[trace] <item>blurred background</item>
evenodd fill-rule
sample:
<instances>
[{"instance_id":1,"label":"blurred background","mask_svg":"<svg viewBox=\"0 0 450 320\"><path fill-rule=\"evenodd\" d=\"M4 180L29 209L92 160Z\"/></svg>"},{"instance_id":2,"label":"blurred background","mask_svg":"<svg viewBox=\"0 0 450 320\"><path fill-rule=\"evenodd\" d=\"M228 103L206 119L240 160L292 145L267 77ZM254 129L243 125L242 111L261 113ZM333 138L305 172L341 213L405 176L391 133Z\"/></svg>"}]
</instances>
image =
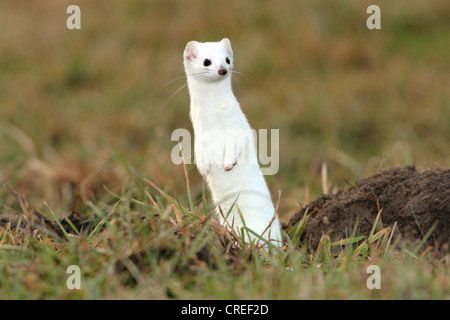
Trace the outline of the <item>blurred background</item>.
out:
<instances>
[{"instance_id":1,"label":"blurred background","mask_svg":"<svg viewBox=\"0 0 450 320\"><path fill-rule=\"evenodd\" d=\"M275 203L280 192L280 215L284 221L304 203L312 200L322 191L320 174L322 162L327 164L330 188L346 188L357 179L376 173L379 169L414 164L420 170L450 167L450 7L447 0L409 1L290 1L163 1L141 0L119 1L56 0L26 1L0 1L0 184L0 212L8 207L17 207L17 201L2 184L8 183L40 209L45 202L58 213L70 210L86 211L86 199L109 202L113 199L103 186L119 194L136 193L135 178L148 178L170 194L186 203L186 189L183 167L172 164L170 154L175 143L171 141L171 132L178 128L192 129L189 117L189 99L186 87L171 97L185 83L181 53L189 40L216 41L228 36L233 46L236 69L245 75L234 74L234 91L254 129L280 129L280 171L275 175L266 177ZM366 7L376 3L381 9L381 30L368 30ZM68 30L66 9L73 3L81 8L81 30ZM189 177L194 193L202 190L202 179L194 166L190 166Z\"/></svg>"}]
</instances>

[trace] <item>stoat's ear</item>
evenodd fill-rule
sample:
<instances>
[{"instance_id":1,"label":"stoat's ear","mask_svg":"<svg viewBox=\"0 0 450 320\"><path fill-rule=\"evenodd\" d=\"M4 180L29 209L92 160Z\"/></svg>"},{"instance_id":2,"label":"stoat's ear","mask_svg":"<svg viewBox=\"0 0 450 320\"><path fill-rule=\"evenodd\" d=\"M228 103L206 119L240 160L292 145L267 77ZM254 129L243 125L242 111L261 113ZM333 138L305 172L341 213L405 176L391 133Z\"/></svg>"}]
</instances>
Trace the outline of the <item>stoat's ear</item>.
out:
<instances>
[{"instance_id":1,"label":"stoat's ear","mask_svg":"<svg viewBox=\"0 0 450 320\"><path fill-rule=\"evenodd\" d=\"M233 53L231 46L230 40L227 38L225 38L221 40L221 43L224 47L229 53L232 57Z\"/></svg>"},{"instance_id":2,"label":"stoat's ear","mask_svg":"<svg viewBox=\"0 0 450 320\"><path fill-rule=\"evenodd\" d=\"M192 60L196 59L198 50L197 51L198 42L196 41L191 41L187 43L184 53L184 59L188 61L192 61Z\"/></svg>"}]
</instances>

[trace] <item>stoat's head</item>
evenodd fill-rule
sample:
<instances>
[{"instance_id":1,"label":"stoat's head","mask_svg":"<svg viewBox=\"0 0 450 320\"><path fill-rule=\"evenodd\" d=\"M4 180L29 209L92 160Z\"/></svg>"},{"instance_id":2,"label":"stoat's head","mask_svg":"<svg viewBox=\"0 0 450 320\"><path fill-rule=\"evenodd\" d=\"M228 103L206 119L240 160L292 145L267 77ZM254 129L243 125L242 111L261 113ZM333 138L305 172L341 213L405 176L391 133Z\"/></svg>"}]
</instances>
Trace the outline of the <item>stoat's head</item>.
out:
<instances>
[{"instance_id":1,"label":"stoat's head","mask_svg":"<svg viewBox=\"0 0 450 320\"><path fill-rule=\"evenodd\" d=\"M187 77L201 81L210 82L214 82L229 78L233 67L233 53L229 39L225 38L218 42L206 42L202 43L195 41L190 41L186 46L184 53L184 64Z\"/></svg>"}]
</instances>

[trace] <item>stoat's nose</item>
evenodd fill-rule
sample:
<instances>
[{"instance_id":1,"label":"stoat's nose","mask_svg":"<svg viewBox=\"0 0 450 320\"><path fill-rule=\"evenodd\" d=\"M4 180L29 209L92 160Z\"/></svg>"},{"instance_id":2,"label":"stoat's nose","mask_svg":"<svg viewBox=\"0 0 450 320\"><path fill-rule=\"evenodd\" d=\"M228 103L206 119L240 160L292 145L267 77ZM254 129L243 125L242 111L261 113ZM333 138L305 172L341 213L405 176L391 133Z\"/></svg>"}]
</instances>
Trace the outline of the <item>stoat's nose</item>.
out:
<instances>
[{"instance_id":1,"label":"stoat's nose","mask_svg":"<svg viewBox=\"0 0 450 320\"><path fill-rule=\"evenodd\" d=\"M227 74L227 70L225 68L221 67L218 71L219 75L223 75L222 76Z\"/></svg>"}]
</instances>

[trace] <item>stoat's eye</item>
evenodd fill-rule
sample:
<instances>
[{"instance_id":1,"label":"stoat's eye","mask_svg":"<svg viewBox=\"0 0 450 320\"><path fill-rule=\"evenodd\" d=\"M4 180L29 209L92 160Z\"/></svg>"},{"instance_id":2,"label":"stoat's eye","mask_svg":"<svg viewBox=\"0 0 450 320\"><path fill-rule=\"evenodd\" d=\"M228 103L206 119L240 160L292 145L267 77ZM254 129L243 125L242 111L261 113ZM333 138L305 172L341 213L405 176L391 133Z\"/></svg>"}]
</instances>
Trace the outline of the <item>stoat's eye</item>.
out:
<instances>
[{"instance_id":1,"label":"stoat's eye","mask_svg":"<svg viewBox=\"0 0 450 320\"><path fill-rule=\"evenodd\" d=\"M227 64L230 64L230 60L227 56L225 60Z\"/></svg>"},{"instance_id":2,"label":"stoat's eye","mask_svg":"<svg viewBox=\"0 0 450 320\"><path fill-rule=\"evenodd\" d=\"M211 65L211 60L207 59L205 59L203 63L204 66L206 67L210 65Z\"/></svg>"}]
</instances>

